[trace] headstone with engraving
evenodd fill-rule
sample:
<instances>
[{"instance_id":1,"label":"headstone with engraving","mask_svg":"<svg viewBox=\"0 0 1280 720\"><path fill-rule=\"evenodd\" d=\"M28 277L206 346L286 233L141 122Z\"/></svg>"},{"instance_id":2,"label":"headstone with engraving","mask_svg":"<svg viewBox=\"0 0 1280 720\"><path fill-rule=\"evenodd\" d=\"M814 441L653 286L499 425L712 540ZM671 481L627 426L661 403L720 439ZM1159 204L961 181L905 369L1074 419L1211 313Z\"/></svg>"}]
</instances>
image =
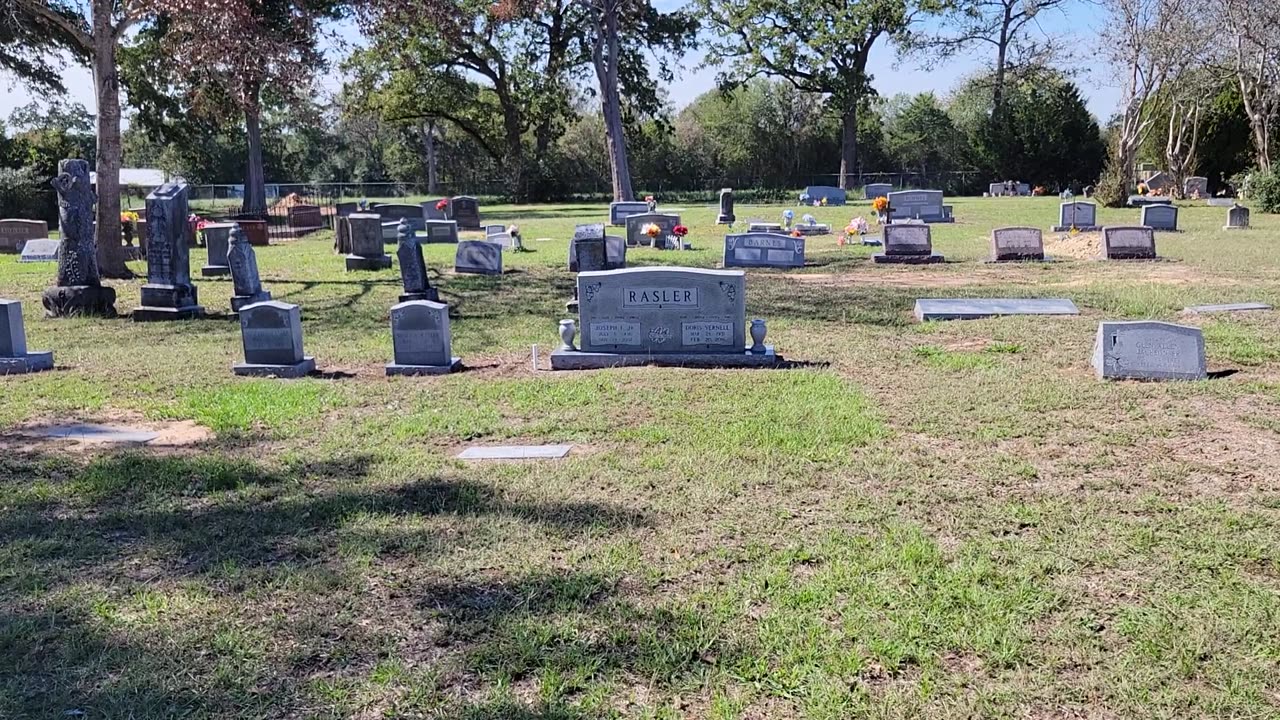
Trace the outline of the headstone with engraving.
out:
<instances>
[{"instance_id":1,"label":"headstone with engraving","mask_svg":"<svg viewBox=\"0 0 1280 720\"><path fill-rule=\"evenodd\" d=\"M736 219L734 206L735 202L734 192L732 188L721 188L719 195L719 212L717 217L716 224L727 224L732 225Z\"/></svg>"},{"instance_id":2,"label":"headstone with engraving","mask_svg":"<svg viewBox=\"0 0 1280 720\"><path fill-rule=\"evenodd\" d=\"M723 263L725 267L757 267L792 268L803 267L805 262L805 239L782 234L770 233L748 233L725 236Z\"/></svg>"},{"instance_id":3,"label":"headstone with engraving","mask_svg":"<svg viewBox=\"0 0 1280 720\"><path fill-rule=\"evenodd\" d=\"M847 192L840 188L828 186L807 186L802 195L807 196L810 202L816 202L827 205L834 206L842 206L846 204L847 200Z\"/></svg>"},{"instance_id":4,"label":"headstone with engraving","mask_svg":"<svg viewBox=\"0 0 1280 720\"><path fill-rule=\"evenodd\" d=\"M85 160L69 159L59 162L59 174L51 183L58 194L60 242L56 286L45 289L41 299L48 317L88 315L115 317L115 289L102 285L97 262L97 244L95 238L94 206L97 198L90 182L89 167Z\"/></svg>"},{"instance_id":5,"label":"headstone with engraving","mask_svg":"<svg viewBox=\"0 0 1280 720\"><path fill-rule=\"evenodd\" d=\"M1008 227L994 229L991 234L992 254L992 261L997 262L1020 261L1041 261L1045 260L1041 229L1028 227Z\"/></svg>"},{"instance_id":6,"label":"headstone with engraving","mask_svg":"<svg viewBox=\"0 0 1280 720\"><path fill-rule=\"evenodd\" d=\"M455 255L455 273L467 274L501 275L503 271L502 254L503 247L496 243L478 240L466 240L458 243Z\"/></svg>"},{"instance_id":7,"label":"headstone with engraving","mask_svg":"<svg viewBox=\"0 0 1280 720\"><path fill-rule=\"evenodd\" d=\"M315 360L303 353L303 341L299 306L277 301L265 301L243 306L239 312L245 358L245 362L235 364L232 371L238 376L272 376L284 378L294 378L303 376L315 370Z\"/></svg>"},{"instance_id":8,"label":"headstone with engraving","mask_svg":"<svg viewBox=\"0 0 1280 720\"><path fill-rule=\"evenodd\" d=\"M350 226L348 220L349 214L345 215L339 215L335 217L334 222L335 237L334 252L342 255L351 254ZM381 234L381 225L380 228L380 242L382 241Z\"/></svg>"},{"instance_id":9,"label":"headstone with engraving","mask_svg":"<svg viewBox=\"0 0 1280 720\"><path fill-rule=\"evenodd\" d=\"M1 219L0 224L0 253L15 254L21 252L24 244L27 240L49 238L48 224L42 220L10 219Z\"/></svg>"},{"instance_id":10,"label":"headstone with engraving","mask_svg":"<svg viewBox=\"0 0 1280 720\"><path fill-rule=\"evenodd\" d=\"M1187 198L1207 198L1209 195L1208 178L1201 176L1193 176L1184 179L1184 193Z\"/></svg>"},{"instance_id":11,"label":"headstone with engraving","mask_svg":"<svg viewBox=\"0 0 1280 720\"><path fill-rule=\"evenodd\" d=\"M1173 184L1172 178L1164 172L1156 172L1147 179L1144 184L1152 191L1164 191L1169 189Z\"/></svg>"},{"instance_id":12,"label":"headstone with engraving","mask_svg":"<svg viewBox=\"0 0 1280 720\"><path fill-rule=\"evenodd\" d=\"M459 242L458 225L454 220L427 220L423 236L423 243L455 243Z\"/></svg>"},{"instance_id":13,"label":"headstone with engraving","mask_svg":"<svg viewBox=\"0 0 1280 720\"><path fill-rule=\"evenodd\" d=\"M1250 212L1249 208L1236 204L1231 207L1228 211L1228 221L1224 229L1229 230L1249 229L1250 225Z\"/></svg>"},{"instance_id":14,"label":"headstone with engraving","mask_svg":"<svg viewBox=\"0 0 1280 720\"><path fill-rule=\"evenodd\" d=\"M496 224L492 225L487 225L483 228L487 239L489 236L508 234L508 229L507 225Z\"/></svg>"},{"instance_id":15,"label":"headstone with engraving","mask_svg":"<svg viewBox=\"0 0 1280 720\"><path fill-rule=\"evenodd\" d=\"M610 203L610 225L621 226L625 225L628 217L632 215L647 213L650 211L647 203L638 201L623 201Z\"/></svg>"},{"instance_id":16,"label":"headstone with engraving","mask_svg":"<svg viewBox=\"0 0 1280 720\"><path fill-rule=\"evenodd\" d=\"M926 224L902 224L894 223L883 227L883 253L873 255L873 262L879 264L928 264L944 262L945 257L932 251L931 230Z\"/></svg>"},{"instance_id":17,"label":"headstone with engraving","mask_svg":"<svg viewBox=\"0 0 1280 720\"><path fill-rule=\"evenodd\" d=\"M184 183L169 183L158 188L146 197L146 211L148 232L147 253L148 270L147 283L141 288L141 306L134 310L132 317L135 321L176 320L202 317L205 309L198 304L198 292L190 280L189 255L186 239L188 215L188 186Z\"/></svg>"},{"instance_id":18,"label":"headstone with engraving","mask_svg":"<svg viewBox=\"0 0 1280 720\"><path fill-rule=\"evenodd\" d=\"M356 213L345 218L350 234L351 253L345 257L345 267L347 271L365 270L374 271L389 269L392 265L391 257L383 252L383 238L380 215Z\"/></svg>"},{"instance_id":19,"label":"headstone with engraving","mask_svg":"<svg viewBox=\"0 0 1280 720\"><path fill-rule=\"evenodd\" d=\"M451 219L455 221L459 229L466 230L481 230L481 223L477 198L469 196L458 196L451 199L450 205L452 212Z\"/></svg>"},{"instance_id":20,"label":"headstone with engraving","mask_svg":"<svg viewBox=\"0 0 1280 720\"><path fill-rule=\"evenodd\" d=\"M1176 380L1198 380L1207 378L1204 336L1199 328L1153 321L1100 322L1093 351L1092 364L1099 379Z\"/></svg>"},{"instance_id":21,"label":"headstone with engraving","mask_svg":"<svg viewBox=\"0 0 1280 720\"><path fill-rule=\"evenodd\" d=\"M411 376L445 374L461 368L461 359L451 355L450 321L448 314L448 305L436 302L418 300L399 303L391 308L391 322L394 357L394 362L386 365L386 375L391 376Z\"/></svg>"},{"instance_id":22,"label":"headstone with engraving","mask_svg":"<svg viewBox=\"0 0 1280 720\"><path fill-rule=\"evenodd\" d=\"M953 222L948 206L943 204L944 196L941 190L903 190L891 193L887 196L890 203L890 220L920 219L927 223Z\"/></svg>"},{"instance_id":23,"label":"headstone with engraving","mask_svg":"<svg viewBox=\"0 0 1280 720\"><path fill-rule=\"evenodd\" d=\"M59 240L44 238L25 241L18 262L22 263L39 262L57 262L61 251L61 244Z\"/></svg>"},{"instance_id":24,"label":"headstone with engraving","mask_svg":"<svg viewBox=\"0 0 1280 720\"><path fill-rule=\"evenodd\" d=\"M202 276L207 277L221 276L229 274L230 270L227 264L227 254L229 247L229 238L231 230L237 226L233 223L211 223L205 225L202 231L205 246L208 253L207 264L202 267L201 272Z\"/></svg>"},{"instance_id":25,"label":"headstone with engraving","mask_svg":"<svg viewBox=\"0 0 1280 720\"><path fill-rule=\"evenodd\" d=\"M1097 224L1097 207L1095 203L1080 201L1069 201L1061 203L1059 223L1051 229L1055 232L1068 232L1074 229L1083 232L1096 232L1101 229Z\"/></svg>"},{"instance_id":26,"label":"headstone with engraving","mask_svg":"<svg viewBox=\"0 0 1280 720\"><path fill-rule=\"evenodd\" d=\"M53 357L51 351L28 351L21 304L18 300L0 298L0 374L24 374L53 368Z\"/></svg>"},{"instance_id":27,"label":"headstone with engraving","mask_svg":"<svg viewBox=\"0 0 1280 720\"><path fill-rule=\"evenodd\" d=\"M893 192L893 185L888 183L870 183L864 186L864 195L866 200L874 200L879 197L886 197Z\"/></svg>"},{"instance_id":28,"label":"headstone with engraving","mask_svg":"<svg viewBox=\"0 0 1280 720\"><path fill-rule=\"evenodd\" d=\"M1113 260L1157 259L1154 236L1152 228L1144 227L1103 227L1104 258Z\"/></svg>"},{"instance_id":29,"label":"headstone with engraving","mask_svg":"<svg viewBox=\"0 0 1280 720\"><path fill-rule=\"evenodd\" d=\"M752 321L749 347L745 317L745 274L741 271L662 267L650 267L600 272L583 272L578 275L582 337L579 350L574 344L575 325L570 321L561 322L562 349L552 353L552 369L563 370L650 364L701 366L749 367L775 366L781 359L764 343L766 328L763 320Z\"/></svg>"},{"instance_id":30,"label":"headstone with engraving","mask_svg":"<svg viewBox=\"0 0 1280 720\"><path fill-rule=\"evenodd\" d=\"M382 219L384 234L384 242L395 242L397 238L397 228L402 219L408 220L413 226L415 231L424 231L426 227L426 204L420 205L396 203L383 203L374 205L371 211L379 214Z\"/></svg>"},{"instance_id":31,"label":"headstone with engraving","mask_svg":"<svg viewBox=\"0 0 1280 720\"><path fill-rule=\"evenodd\" d=\"M787 234L781 223L777 223L764 221L749 221L747 227L747 233L766 233Z\"/></svg>"},{"instance_id":32,"label":"headstone with engraving","mask_svg":"<svg viewBox=\"0 0 1280 720\"><path fill-rule=\"evenodd\" d=\"M1005 186L1003 182L989 183L989 189L987 194L992 197L998 197L1003 195Z\"/></svg>"},{"instance_id":33,"label":"headstone with engraving","mask_svg":"<svg viewBox=\"0 0 1280 720\"><path fill-rule=\"evenodd\" d=\"M605 239L606 245L606 270L622 269L627 266L626 254L627 250L626 238L620 236L606 235Z\"/></svg>"},{"instance_id":34,"label":"headstone with engraving","mask_svg":"<svg viewBox=\"0 0 1280 720\"><path fill-rule=\"evenodd\" d=\"M288 208L286 212L287 226L297 235L303 234L321 229L325 226L321 209L317 206L308 204L298 204Z\"/></svg>"},{"instance_id":35,"label":"headstone with engraving","mask_svg":"<svg viewBox=\"0 0 1280 720\"><path fill-rule=\"evenodd\" d=\"M569 268L571 272L594 271L602 271L608 269L608 260L605 227L603 223L577 225L570 243L569 252Z\"/></svg>"},{"instance_id":36,"label":"headstone with engraving","mask_svg":"<svg viewBox=\"0 0 1280 720\"><path fill-rule=\"evenodd\" d=\"M238 225L232 229L229 237L227 260L233 283L233 295L229 303L234 314L238 313L244 306L271 300L271 294L262 288L254 247L246 233Z\"/></svg>"},{"instance_id":37,"label":"headstone with engraving","mask_svg":"<svg viewBox=\"0 0 1280 720\"><path fill-rule=\"evenodd\" d=\"M1140 224L1160 231L1178 231L1178 206L1170 204L1163 205L1148 205L1141 208Z\"/></svg>"},{"instance_id":38,"label":"headstone with engraving","mask_svg":"<svg viewBox=\"0 0 1280 720\"><path fill-rule=\"evenodd\" d=\"M632 247L637 247L642 245L665 249L673 244L675 237L673 233L675 227L681 224L680 216L660 213L646 213L631 215L626 220L626 232L627 244ZM644 231L650 225L656 225L659 233L653 238Z\"/></svg>"},{"instance_id":39,"label":"headstone with engraving","mask_svg":"<svg viewBox=\"0 0 1280 720\"><path fill-rule=\"evenodd\" d=\"M398 238L397 255L401 271L404 292L400 296L400 302L423 300L439 302L438 290L430 284L421 244L409 222L402 220L398 230Z\"/></svg>"}]
</instances>

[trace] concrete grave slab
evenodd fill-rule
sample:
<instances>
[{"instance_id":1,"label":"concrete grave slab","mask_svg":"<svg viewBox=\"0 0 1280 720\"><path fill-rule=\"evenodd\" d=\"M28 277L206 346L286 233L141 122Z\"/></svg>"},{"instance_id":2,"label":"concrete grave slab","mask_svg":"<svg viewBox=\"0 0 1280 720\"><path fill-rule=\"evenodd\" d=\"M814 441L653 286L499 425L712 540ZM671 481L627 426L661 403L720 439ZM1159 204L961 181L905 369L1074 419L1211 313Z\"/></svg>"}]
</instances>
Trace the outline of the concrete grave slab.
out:
<instances>
[{"instance_id":1,"label":"concrete grave slab","mask_svg":"<svg viewBox=\"0 0 1280 720\"><path fill-rule=\"evenodd\" d=\"M1071 300L1063 298L1031 298L1021 299L918 299L915 304L915 316L918 321L940 320L976 319L998 316L1015 315L1080 315L1079 309Z\"/></svg>"},{"instance_id":2,"label":"concrete grave slab","mask_svg":"<svg viewBox=\"0 0 1280 720\"><path fill-rule=\"evenodd\" d=\"M574 445L541 445L539 446L489 446L485 447L475 446L468 448L455 457L466 460L501 460L524 459L557 459L566 457L572 449Z\"/></svg>"},{"instance_id":3,"label":"concrete grave slab","mask_svg":"<svg viewBox=\"0 0 1280 720\"><path fill-rule=\"evenodd\" d=\"M1244 303L1222 304L1214 304L1191 306L1184 308L1183 312L1195 314L1207 313L1224 312L1263 311L1271 310L1272 306L1267 304L1256 302L1248 302Z\"/></svg>"}]
</instances>

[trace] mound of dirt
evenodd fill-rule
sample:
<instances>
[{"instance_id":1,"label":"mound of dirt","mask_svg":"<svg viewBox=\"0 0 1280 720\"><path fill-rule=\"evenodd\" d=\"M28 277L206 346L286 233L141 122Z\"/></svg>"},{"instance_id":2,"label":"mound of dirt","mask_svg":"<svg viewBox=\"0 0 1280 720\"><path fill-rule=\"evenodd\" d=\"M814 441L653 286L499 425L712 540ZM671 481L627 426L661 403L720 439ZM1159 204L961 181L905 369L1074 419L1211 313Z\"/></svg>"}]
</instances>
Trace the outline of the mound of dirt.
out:
<instances>
[{"instance_id":1,"label":"mound of dirt","mask_svg":"<svg viewBox=\"0 0 1280 720\"><path fill-rule=\"evenodd\" d=\"M1047 233L1044 240L1045 253L1051 257L1082 259L1095 259L1103 255L1103 243L1101 233L1093 232L1073 232L1069 233Z\"/></svg>"}]
</instances>

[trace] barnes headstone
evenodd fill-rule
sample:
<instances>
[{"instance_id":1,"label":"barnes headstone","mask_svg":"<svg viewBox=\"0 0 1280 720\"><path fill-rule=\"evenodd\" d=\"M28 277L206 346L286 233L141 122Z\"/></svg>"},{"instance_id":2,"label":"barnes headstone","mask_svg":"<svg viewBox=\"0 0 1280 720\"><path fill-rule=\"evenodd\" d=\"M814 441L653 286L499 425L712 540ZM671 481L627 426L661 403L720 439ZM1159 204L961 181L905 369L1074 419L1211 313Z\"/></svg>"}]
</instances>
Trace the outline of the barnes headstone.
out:
<instances>
[{"instance_id":1,"label":"barnes headstone","mask_svg":"<svg viewBox=\"0 0 1280 720\"><path fill-rule=\"evenodd\" d=\"M748 233L725 236L723 263L725 267L759 267L792 268L803 267L805 262L805 239L782 234L768 233Z\"/></svg>"}]
</instances>

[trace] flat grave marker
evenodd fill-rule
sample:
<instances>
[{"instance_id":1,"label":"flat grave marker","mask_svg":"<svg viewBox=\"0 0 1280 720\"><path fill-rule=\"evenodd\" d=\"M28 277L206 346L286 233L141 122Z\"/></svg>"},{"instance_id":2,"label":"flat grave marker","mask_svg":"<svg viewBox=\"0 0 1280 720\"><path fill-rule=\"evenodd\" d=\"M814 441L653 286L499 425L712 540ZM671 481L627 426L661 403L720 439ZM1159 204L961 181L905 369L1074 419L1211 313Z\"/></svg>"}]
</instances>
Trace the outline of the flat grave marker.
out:
<instances>
[{"instance_id":1,"label":"flat grave marker","mask_svg":"<svg viewBox=\"0 0 1280 720\"><path fill-rule=\"evenodd\" d=\"M1099 379L1176 380L1198 380L1207 378L1204 337L1199 328L1153 321L1100 322L1094 346L1092 364Z\"/></svg>"},{"instance_id":2,"label":"flat grave marker","mask_svg":"<svg viewBox=\"0 0 1280 720\"><path fill-rule=\"evenodd\" d=\"M1015 315L1079 315L1079 308L1069 299L1045 299L1033 298L1021 299L1012 298L1008 299L916 299L914 314L918 321L977 319L1000 316Z\"/></svg>"}]
</instances>

